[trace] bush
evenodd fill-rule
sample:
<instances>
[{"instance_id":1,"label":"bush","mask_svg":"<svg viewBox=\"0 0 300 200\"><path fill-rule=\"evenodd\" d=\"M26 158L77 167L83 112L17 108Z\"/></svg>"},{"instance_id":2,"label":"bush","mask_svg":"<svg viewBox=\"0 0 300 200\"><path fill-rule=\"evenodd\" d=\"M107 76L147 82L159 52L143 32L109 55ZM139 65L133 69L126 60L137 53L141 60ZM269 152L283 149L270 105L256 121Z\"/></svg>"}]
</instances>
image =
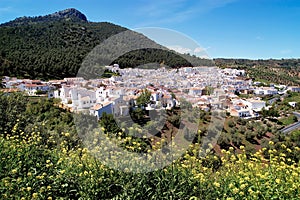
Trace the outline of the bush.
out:
<instances>
[{"instance_id":1,"label":"bush","mask_svg":"<svg viewBox=\"0 0 300 200\"><path fill-rule=\"evenodd\" d=\"M228 122L227 122L229 127L232 128L236 126L235 122L232 120L228 120Z\"/></svg>"},{"instance_id":2,"label":"bush","mask_svg":"<svg viewBox=\"0 0 300 200\"><path fill-rule=\"evenodd\" d=\"M18 99L23 101L23 96L0 96L4 100L0 102L3 116L10 120L8 124L1 121L4 128L0 132L0 199L160 199L279 199L297 199L300 194L299 190L300 186L299 176L300 170L300 148L296 146L300 136L297 131L291 134L291 140L280 133L274 133L273 142L262 141L264 148L258 151L248 145L235 152L231 146L230 135L221 133L218 142L222 150L217 147L206 156L202 151L211 145L205 140L192 144L184 155L161 169L147 173L130 173L129 167L135 166L138 171L143 160L136 157L117 157L123 148L131 152L147 153L157 150L162 152L162 160L172 159L173 155L177 153L174 148L174 154L169 154L165 147L167 140L156 137L146 138L135 138L119 132L111 136L107 130L116 131L114 126L107 124L112 120L111 116L106 115L105 128L91 131L86 122L82 123L82 129L75 131L72 115L54 106L52 100L43 100L24 104L20 109L20 115L8 115L14 105L8 105L7 102L13 102L20 106ZM235 146L241 144L240 134L234 134L231 139ZM245 134L246 138L254 140L256 132L248 130ZM209 138L217 137L219 131L215 129L209 129ZM115 166L122 166L122 170L113 169L106 164L111 162ZM152 159L149 165L157 161L157 157L150 153L147 155ZM132 131L141 132L140 126L134 126ZM174 141L173 148L180 144L180 141ZM79 138L77 134L85 136L84 142ZM204 134L208 131L202 126L203 132L197 134ZM121 148L114 148L112 144L116 145ZM257 128L258 123L252 125ZM8 110L5 105L10 106Z\"/></svg>"},{"instance_id":3,"label":"bush","mask_svg":"<svg viewBox=\"0 0 300 200\"><path fill-rule=\"evenodd\" d=\"M15 136L22 134L16 127L12 136L6 137L0 136L0 178L0 194L3 199L118 199L218 199L230 198L239 199L251 198L252 199L271 198L286 199L297 199L300 194L298 189L300 185L299 178L299 160L291 160L292 156L300 155L300 148L283 144L275 145L271 144L260 152L255 153L254 149L241 147L242 154L234 154L232 146L228 151L222 150L221 157L210 154L202 159L196 156L200 146L195 144L191 146L191 154L187 154L170 165L152 172L135 174L116 170L107 167L99 160L93 156L92 151L84 148L68 149L65 140L61 142L60 149L50 149L44 144L39 142L39 137L32 133L27 142ZM130 160L130 162L142 162L139 160ZM104 150L99 145L99 151ZM265 153L269 158L264 158ZM113 148L111 154L114 155Z\"/></svg>"},{"instance_id":4,"label":"bush","mask_svg":"<svg viewBox=\"0 0 300 200\"><path fill-rule=\"evenodd\" d=\"M34 93L37 95L40 95L48 93L47 92L40 90L38 90Z\"/></svg>"}]
</instances>

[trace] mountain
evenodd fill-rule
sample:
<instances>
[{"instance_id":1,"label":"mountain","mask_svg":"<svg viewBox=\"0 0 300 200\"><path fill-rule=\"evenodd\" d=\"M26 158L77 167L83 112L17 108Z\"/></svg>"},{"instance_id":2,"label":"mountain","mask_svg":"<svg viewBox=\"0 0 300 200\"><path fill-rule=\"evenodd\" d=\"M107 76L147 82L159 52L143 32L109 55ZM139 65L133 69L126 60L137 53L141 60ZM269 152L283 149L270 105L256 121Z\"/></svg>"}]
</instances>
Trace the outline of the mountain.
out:
<instances>
[{"instance_id":1,"label":"mountain","mask_svg":"<svg viewBox=\"0 0 300 200\"><path fill-rule=\"evenodd\" d=\"M141 43L160 48L158 49L147 48L140 50L136 50L126 53L116 59L111 63L118 63L122 68L129 67L135 67L149 63L153 63L164 64L176 68L184 66L201 65L211 66L215 64L220 67L232 67L246 69L249 74L259 80L263 79L267 81L291 85L292 84L300 85L300 59L264 60L230 59L219 59L209 60L170 51L141 34L131 31L124 27L106 22L90 22L84 14L74 8L70 8L65 10L56 12L48 15L35 17L21 17L5 23L0 24L0 75L16 76L25 78L56 79L67 77L75 76L82 65L87 55L98 45L108 38L122 32L127 31L137 38L130 41L131 45L136 46ZM88 63L92 65L97 64L96 60L94 63ZM111 49L116 48L112 44Z\"/></svg>"},{"instance_id":2,"label":"mountain","mask_svg":"<svg viewBox=\"0 0 300 200\"><path fill-rule=\"evenodd\" d=\"M116 34L126 31L136 35L137 40L132 40L131 43L140 42L156 47L163 47L141 34L136 33L125 28L108 22L92 22L88 21L86 16L74 8L71 8L44 16L32 17L22 17L0 25L0 75L16 76L26 78L53 79L60 79L66 77L76 76L77 73L82 63L91 50L105 40ZM138 65L149 63L163 63L172 67L191 66L191 63L176 53L167 50L147 49L129 52L124 55L117 58L114 63L118 63L122 67L135 67ZM197 61L204 61L209 64L210 61L199 59L191 56L183 55Z\"/></svg>"},{"instance_id":3,"label":"mountain","mask_svg":"<svg viewBox=\"0 0 300 200\"><path fill-rule=\"evenodd\" d=\"M26 17L18 18L14 20L0 25L0 75L19 76L17 77L31 78L52 79L75 76L84 58L93 48L104 40L113 35L129 29L111 23L103 22L100 23L88 22L86 16L80 12L74 9L67 9L50 15L35 17Z\"/></svg>"},{"instance_id":4,"label":"mountain","mask_svg":"<svg viewBox=\"0 0 300 200\"><path fill-rule=\"evenodd\" d=\"M55 13L50 15L50 17L57 18L76 18L83 21L87 21L87 20L86 16L79 11L73 8L71 8L61 11Z\"/></svg>"},{"instance_id":5,"label":"mountain","mask_svg":"<svg viewBox=\"0 0 300 200\"><path fill-rule=\"evenodd\" d=\"M45 22L66 20L67 21L83 22L87 22L87 18L84 14L77 10L73 8L69 8L61 11L55 12L55 13L44 16L32 17L25 17L27 16L17 18L14 20L5 23L0 25L0 27L7 26L13 26L28 25L32 25L38 23Z\"/></svg>"}]
</instances>

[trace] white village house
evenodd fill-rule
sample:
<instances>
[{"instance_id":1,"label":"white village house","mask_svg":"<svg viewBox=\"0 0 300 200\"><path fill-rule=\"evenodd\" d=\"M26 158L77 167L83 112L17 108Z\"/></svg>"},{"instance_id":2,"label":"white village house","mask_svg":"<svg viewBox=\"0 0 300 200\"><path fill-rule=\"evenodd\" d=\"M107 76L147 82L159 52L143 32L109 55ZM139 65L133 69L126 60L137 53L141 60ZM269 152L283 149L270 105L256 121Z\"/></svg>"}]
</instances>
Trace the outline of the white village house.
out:
<instances>
[{"instance_id":1,"label":"white village house","mask_svg":"<svg viewBox=\"0 0 300 200\"><path fill-rule=\"evenodd\" d=\"M278 94L278 90L276 88L270 87L259 87L254 89L254 94L259 95L274 95Z\"/></svg>"}]
</instances>

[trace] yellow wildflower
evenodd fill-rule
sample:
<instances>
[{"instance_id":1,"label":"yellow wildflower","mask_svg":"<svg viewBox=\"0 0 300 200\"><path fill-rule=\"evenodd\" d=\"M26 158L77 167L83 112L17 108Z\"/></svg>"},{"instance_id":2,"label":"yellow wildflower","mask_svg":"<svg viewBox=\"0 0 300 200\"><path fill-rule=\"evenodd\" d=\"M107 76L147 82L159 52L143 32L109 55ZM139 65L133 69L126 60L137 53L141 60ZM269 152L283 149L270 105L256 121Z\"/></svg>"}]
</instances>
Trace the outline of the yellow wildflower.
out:
<instances>
[{"instance_id":1,"label":"yellow wildflower","mask_svg":"<svg viewBox=\"0 0 300 200\"><path fill-rule=\"evenodd\" d=\"M217 187L220 187L220 183L216 182L214 182L213 185Z\"/></svg>"},{"instance_id":2,"label":"yellow wildflower","mask_svg":"<svg viewBox=\"0 0 300 200\"><path fill-rule=\"evenodd\" d=\"M38 196L38 194L37 193L33 193L32 196L35 200Z\"/></svg>"},{"instance_id":3,"label":"yellow wildflower","mask_svg":"<svg viewBox=\"0 0 300 200\"><path fill-rule=\"evenodd\" d=\"M239 189L235 187L236 188L232 188L234 189L232 190L234 194L237 194L239 191Z\"/></svg>"}]
</instances>

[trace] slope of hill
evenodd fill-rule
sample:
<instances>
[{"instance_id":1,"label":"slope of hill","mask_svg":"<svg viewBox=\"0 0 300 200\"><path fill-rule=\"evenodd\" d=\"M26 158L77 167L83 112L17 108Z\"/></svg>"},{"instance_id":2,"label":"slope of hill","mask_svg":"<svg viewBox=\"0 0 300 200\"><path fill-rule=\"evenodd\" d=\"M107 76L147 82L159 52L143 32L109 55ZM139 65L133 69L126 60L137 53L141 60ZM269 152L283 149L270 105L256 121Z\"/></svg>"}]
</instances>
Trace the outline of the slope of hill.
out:
<instances>
[{"instance_id":1,"label":"slope of hill","mask_svg":"<svg viewBox=\"0 0 300 200\"><path fill-rule=\"evenodd\" d=\"M123 27L107 22L89 22L86 16L74 8L71 8L44 16L32 17L21 17L6 23L0 24L0 76L7 75L28 78L53 79L57 79L76 75L84 59L92 49L106 39L121 32L130 30ZM214 59L213 61L192 56L179 54L172 51L152 49L144 49L130 52L116 59L114 62L119 64L122 68L129 67L134 67L149 63L162 63L171 67L193 66L191 64L211 66L215 64L220 67L230 67L246 69L249 75L259 80L263 80L290 85L300 85L300 59L264 60L230 59ZM152 44L152 46L161 46L141 34L137 34L139 39L138 40L142 39L144 43Z\"/></svg>"},{"instance_id":2,"label":"slope of hill","mask_svg":"<svg viewBox=\"0 0 300 200\"><path fill-rule=\"evenodd\" d=\"M104 22L100 23L93 23L86 21L86 17L78 11L71 9L66 10L42 17L23 17L1 25L0 30L0 62L2 59L0 70L0 75L7 75L34 78L60 78L70 76L74 76L86 54L95 46L105 39L111 36L127 29L113 24Z\"/></svg>"},{"instance_id":3,"label":"slope of hill","mask_svg":"<svg viewBox=\"0 0 300 200\"><path fill-rule=\"evenodd\" d=\"M241 69L245 69L250 77L258 81L259 81L289 85L300 85L300 59L283 59L277 60L273 59L263 60L259 60L237 59L214 59L217 66L222 67L229 67Z\"/></svg>"},{"instance_id":4,"label":"slope of hill","mask_svg":"<svg viewBox=\"0 0 300 200\"><path fill-rule=\"evenodd\" d=\"M126 28L111 23L103 22L89 22L85 15L75 9L67 9L50 15L35 17L22 17L0 25L0 75L16 76L27 78L54 79L75 76L84 59L91 50L103 41L111 36L127 30ZM138 65L149 63L163 63L172 67L191 66L190 62L181 56L176 55L176 53L165 50L145 49L143 50L130 52L115 61L122 67L134 67ZM138 37L138 43L141 39L145 43L154 44L151 46L159 46L155 42L140 34L135 33ZM202 59L195 58L200 62ZM208 63L211 61L204 61Z\"/></svg>"}]
</instances>

